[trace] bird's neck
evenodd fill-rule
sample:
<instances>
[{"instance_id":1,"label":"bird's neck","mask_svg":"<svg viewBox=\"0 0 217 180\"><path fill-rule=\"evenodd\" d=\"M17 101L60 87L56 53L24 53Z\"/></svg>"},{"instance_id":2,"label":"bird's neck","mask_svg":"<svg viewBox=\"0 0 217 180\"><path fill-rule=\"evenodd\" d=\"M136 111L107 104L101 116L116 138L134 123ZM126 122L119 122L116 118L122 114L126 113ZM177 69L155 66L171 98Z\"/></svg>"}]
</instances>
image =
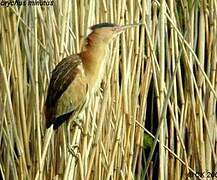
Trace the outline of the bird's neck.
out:
<instances>
[{"instance_id":1,"label":"bird's neck","mask_svg":"<svg viewBox=\"0 0 217 180\"><path fill-rule=\"evenodd\" d=\"M86 42L83 48L82 47L82 51L80 54L83 64L85 73L86 73L89 83L90 87L94 88L94 86L99 85L101 81L103 76L102 74L105 70L106 61L108 56L108 44L106 44L103 40L96 36L88 36L86 40Z\"/></svg>"}]
</instances>

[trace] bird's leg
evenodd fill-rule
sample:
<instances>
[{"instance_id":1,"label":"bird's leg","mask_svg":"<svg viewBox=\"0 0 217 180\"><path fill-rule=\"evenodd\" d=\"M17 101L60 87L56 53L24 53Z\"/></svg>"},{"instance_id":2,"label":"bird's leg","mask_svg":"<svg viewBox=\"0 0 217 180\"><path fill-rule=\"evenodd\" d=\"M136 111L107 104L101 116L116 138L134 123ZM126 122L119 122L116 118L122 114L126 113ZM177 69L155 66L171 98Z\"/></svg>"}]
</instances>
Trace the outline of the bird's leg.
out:
<instances>
[{"instance_id":1,"label":"bird's leg","mask_svg":"<svg viewBox=\"0 0 217 180\"><path fill-rule=\"evenodd\" d=\"M82 133L83 131L83 126L82 128L83 121L82 123L81 119L76 118L73 122L73 126L72 124L73 128L74 126L78 126L78 127L81 131Z\"/></svg>"},{"instance_id":2,"label":"bird's leg","mask_svg":"<svg viewBox=\"0 0 217 180\"><path fill-rule=\"evenodd\" d=\"M74 145L68 145L68 147L67 147L70 154L76 158L77 161L79 158L79 145L77 144Z\"/></svg>"},{"instance_id":3,"label":"bird's leg","mask_svg":"<svg viewBox=\"0 0 217 180\"><path fill-rule=\"evenodd\" d=\"M79 146L77 143L76 145L74 141L73 138L71 142L71 132L70 128L71 122L69 121L65 127L66 133L67 149L70 154L76 158L76 161L79 157L78 156L79 151L78 153L79 149L78 151Z\"/></svg>"},{"instance_id":4,"label":"bird's leg","mask_svg":"<svg viewBox=\"0 0 217 180\"><path fill-rule=\"evenodd\" d=\"M70 122L65 123L67 124L66 127L66 131L67 141L68 146L71 142L70 133L71 135L70 130Z\"/></svg>"},{"instance_id":5,"label":"bird's leg","mask_svg":"<svg viewBox=\"0 0 217 180\"><path fill-rule=\"evenodd\" d=\"M83 130L82 123L83 123L81 117L77 117L76 119L73 119L70 121L71 120L67 121L66 129L67 143L70 144L71 144L71 137L70 139L71 135L71 129L72 131L71 126L72 124L73 130L75 126L79 126L78 127L81 131L83 134Z\"/></svg>"},{"instance_id":6,"label":"bird's leg","mask_svg":"<svg viewBox=\"0 0 217 180\"><path fill-rule=\"evenodd\" d=\"M83 135L83 129L82 124L83 126L83 121L81 116L77 116L74 120L73 118L72 125L72 127L78 126L78 127Z\"/></svg>"},{"instance_id":7,"label":"bird's leg","mask_svg":"<svg viewBox=\"0 0 217 180\"><path fill-rule=\"evenodd\" d=\"M83 133L83 129L82 125L83 123L82 119L82 115L80 115L78 116L70 122L68 123L71 124L72 122L72 127L74 131L74 135L78 136L77 135L77 132L80 130L81 133ZM68 147L67 147L70 154L76 158L77 160L79 157L79 144L76 143L75 137L74 136L72 141L74 141L69 143L68 142ZM69 136L71 131L70 128L70 124L68 127ZM71 145L69 144L71 143L73 144ZM77 128L74 127L77 126Z\"/></svg>"}]
</instances>

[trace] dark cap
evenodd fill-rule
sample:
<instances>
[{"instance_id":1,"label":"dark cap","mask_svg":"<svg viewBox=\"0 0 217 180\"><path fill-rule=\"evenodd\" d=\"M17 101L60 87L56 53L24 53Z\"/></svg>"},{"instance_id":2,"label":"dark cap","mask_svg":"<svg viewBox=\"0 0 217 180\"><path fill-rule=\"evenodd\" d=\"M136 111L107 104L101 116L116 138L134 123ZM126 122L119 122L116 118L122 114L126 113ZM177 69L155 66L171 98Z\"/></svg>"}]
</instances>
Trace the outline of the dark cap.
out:
<instances>
[{"instance_id":1,"label":"dark cap","mask_svg":"<svg viewBox=\"0 0 217 180\"><path fill-rule=\"evenodd\" d=\"M94 30L105 27L111 27L118 26L116 24L108 23L101 23L94 25L89 28L92 30Z\"/></svg>"}]
</instances>

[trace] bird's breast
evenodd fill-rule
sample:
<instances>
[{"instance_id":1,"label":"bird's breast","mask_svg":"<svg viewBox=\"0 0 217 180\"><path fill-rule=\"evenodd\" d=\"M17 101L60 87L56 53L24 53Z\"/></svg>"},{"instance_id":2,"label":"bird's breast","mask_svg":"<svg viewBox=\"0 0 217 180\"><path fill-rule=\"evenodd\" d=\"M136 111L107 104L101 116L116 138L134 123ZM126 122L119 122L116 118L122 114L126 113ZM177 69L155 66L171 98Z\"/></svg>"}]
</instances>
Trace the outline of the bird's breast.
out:
<instances>
[{"instance_id":1,"label":"bird's breast","mask_svg":"<svg viewBox=\"0 0 217 180\"><path fill-rule=\"evenodd\" d=\"M106 65L109 58L109 50L110 49L106 48L102 51L103 50L97 50L99 51L95 53L91 52L91 55L87 54L84 61L85 71L86 69L86 75L88 80L89 86L91 91L94 92L99 88L102 80L104 76L106 69Z\"/></svg>"},{"instance_id":2,"label":"bird's breast","mask_svg":"<svg viewBox=\"0 0 217 180\"><path fill-rule=\"evenodd\" d=\"M109 51L110 50L106 49L103 55L98 61L99 62L97 66L98 66L95 71L94 73L94 77L92 78L94 78L93 83L91 86L92 86L92 91L95 92L100 88L100 85L104 77L106 70L106 65L108 61L109 57Z\"/></svg>"},{"instance_id":3,"label":"bird's breast","mask_svg":"<svg viewBox=\"0 0 217 180\"><path fill-rule=\"evenodd\" d=\"M102 61L101 62L98 68L97 69L96 77L94 78L96 78L94 86L96 88L93 88L94 92L101 87L100 86L100 85L104 77L106 70L106 65L108 61L110 56L109 51L110 50L106 50L105 54Z\"/></svg>"}]
</instances>

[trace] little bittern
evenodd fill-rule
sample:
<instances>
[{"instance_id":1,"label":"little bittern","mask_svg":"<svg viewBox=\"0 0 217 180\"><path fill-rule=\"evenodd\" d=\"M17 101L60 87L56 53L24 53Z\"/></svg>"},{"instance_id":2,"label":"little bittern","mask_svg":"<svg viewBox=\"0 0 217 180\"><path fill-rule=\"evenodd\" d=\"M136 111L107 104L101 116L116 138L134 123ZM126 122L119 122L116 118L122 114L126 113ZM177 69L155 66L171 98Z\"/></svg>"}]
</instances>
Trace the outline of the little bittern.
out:
<instances>
[{"instance_id":1,"label":"little bittern","mask_svg":"<svg viewBox=\"0 0 217 180\"><path fill-rule=\"evenodd\" d=\"M48 129L53 123L53 129L57 129L61 124L67 120L72 116L77 116L84 106L87 98L88 93L93 93L99 86L103 76L102 74L105 70L106 59L108 58L108 45L111 41L113 39L127 28L132 27L132 25L124 26L117 25L108 23L104 23L100 24L97 24L91 27L92 32L88 35L80 53L69 56L63 59L55 68L52 73L52 75L48 89L47 98L45 104L45 116L47 121L46 126Z\"/></svg>"}]
</instances>

